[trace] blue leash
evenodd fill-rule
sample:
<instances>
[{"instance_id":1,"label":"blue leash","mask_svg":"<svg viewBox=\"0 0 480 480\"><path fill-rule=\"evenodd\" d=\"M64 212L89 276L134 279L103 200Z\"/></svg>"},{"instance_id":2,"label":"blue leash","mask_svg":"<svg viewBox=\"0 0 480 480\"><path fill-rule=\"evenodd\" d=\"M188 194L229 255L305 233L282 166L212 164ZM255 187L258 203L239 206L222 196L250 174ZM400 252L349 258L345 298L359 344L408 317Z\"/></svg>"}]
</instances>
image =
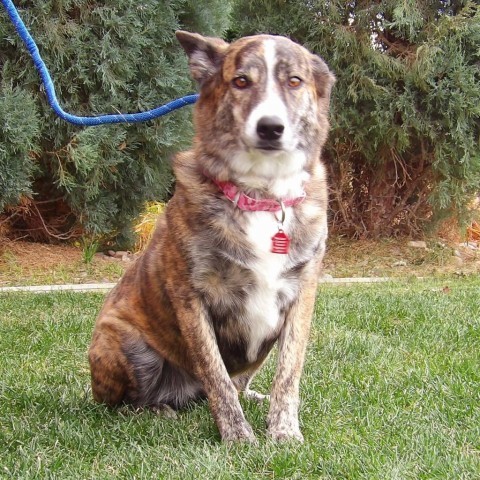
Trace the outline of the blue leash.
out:
<instances>
[{"instance_id":1,"label":"blue leash","mask_svg":"<svg viewBox=\"0 0 480 480\"><path fill-rule=\"evenodd\" d=\"M94 126L103 124L120 123L134 123L148 121L167 114L175 110L196 102L198 98L198 94L192 94L174 100L166 104L145 112L122 114L115 114L85 117L76 116L65 112L61 107L57 99L53 83L47 68L40 54L36 44L19 15L12 1L10 0L1 0L15 28L19 34L31 56L43 82L49 104L59 117L75 125L88 126Z\"/></svg>"}]
</instances>

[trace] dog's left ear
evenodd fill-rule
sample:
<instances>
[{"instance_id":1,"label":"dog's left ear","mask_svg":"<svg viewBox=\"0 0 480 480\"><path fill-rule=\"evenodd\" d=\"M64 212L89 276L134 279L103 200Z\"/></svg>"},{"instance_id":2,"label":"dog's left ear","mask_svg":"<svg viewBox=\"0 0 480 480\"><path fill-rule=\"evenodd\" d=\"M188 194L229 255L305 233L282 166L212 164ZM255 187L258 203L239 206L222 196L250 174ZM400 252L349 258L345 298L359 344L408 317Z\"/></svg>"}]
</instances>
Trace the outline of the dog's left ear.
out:
<instances>
[{"instance_id":1,"label":"dog's left ear","mask_svg":"<svg viewBox=\"0 0 480 480\"><path fill-rule=\"evenodd\" d=\"M189 64L192 76L200 85L211 76L217 72L229 44L218 38L208 37L204 37L198 34L180 31L176 31L176 36L189 58Z\"/></svg>"},{"instance_id":2,"label":"dog's left ear","mask_svg":"<svg viewBox=\"0 0 480 480\"><path fill-rule=\"evenodd\" d=\"M314 78L318 97L326 99L328 103L330 99L331 90L336 81L335 75L331 72L326 64L319 56L313 54L311 55L312 69Z\"/></svg>"}]
</instances>

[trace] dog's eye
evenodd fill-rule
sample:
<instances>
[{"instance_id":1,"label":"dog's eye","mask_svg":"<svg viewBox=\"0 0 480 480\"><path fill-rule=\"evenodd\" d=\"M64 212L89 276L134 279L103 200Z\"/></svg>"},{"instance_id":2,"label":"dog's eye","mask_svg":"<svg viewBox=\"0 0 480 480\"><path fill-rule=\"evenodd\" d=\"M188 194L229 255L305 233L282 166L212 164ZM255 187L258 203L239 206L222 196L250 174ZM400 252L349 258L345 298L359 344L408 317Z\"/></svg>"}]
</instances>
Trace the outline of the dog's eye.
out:
<instances>
[{"instance_id":1,"label":"dog's eye","mask_svg":"<svg viewBox=\"0 0 480 480\"><path fill-rule=\"evenodd\" d=\"M240 89L242 89L247 88L250 84L250 82L246 76L239 76L235 78L234 78L233 82L234 86Z\"/></svg>"},{"instance_id":2,"label":"dog's eye","mask_svg":"<svg viewBox=\"0 0 480 480\"><path fill-rule=\"evenodd\" d=\"M299 77L295 76L293 76L288 79L288 86L291 88L297 88L301 85L303 81Z\"/></svg>"}]
</instances>

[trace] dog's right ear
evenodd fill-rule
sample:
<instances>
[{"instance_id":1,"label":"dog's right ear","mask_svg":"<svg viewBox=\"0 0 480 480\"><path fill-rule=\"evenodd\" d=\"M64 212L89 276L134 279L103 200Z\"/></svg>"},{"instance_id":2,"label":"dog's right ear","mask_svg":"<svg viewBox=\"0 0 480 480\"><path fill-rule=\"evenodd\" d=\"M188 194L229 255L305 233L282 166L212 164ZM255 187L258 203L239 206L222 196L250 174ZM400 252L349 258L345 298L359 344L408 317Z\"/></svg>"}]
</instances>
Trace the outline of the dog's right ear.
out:
<instances>
[{"instance_id":1,"label":"dog's right ear","mask_svg":"<svg viewBox=\"0 0 480 480\"><path fill-rule=\"evenodd\" d=\"M320 98L325 98L329 102L332 88L336 81L335 75L331 72L326 64L321 57L320 57L312 53L311 58L312 64L312 68L316 86L317 93Z\"/></svg>"},{"instance_id":2,"label":"dog's right ear","mask_svg":"<svg viewBox=\"0 0 480 480\"><path fill-rule=\"evenodd\" d=\"M198 34L188 32L180 30L176 32L176 36L189 58L189 64L192 77L201 85L206 80L216 73L221 63L225 52L228 48L229 44L218 38L208 37L204 37Z\"/></svg>"}]
</instances>

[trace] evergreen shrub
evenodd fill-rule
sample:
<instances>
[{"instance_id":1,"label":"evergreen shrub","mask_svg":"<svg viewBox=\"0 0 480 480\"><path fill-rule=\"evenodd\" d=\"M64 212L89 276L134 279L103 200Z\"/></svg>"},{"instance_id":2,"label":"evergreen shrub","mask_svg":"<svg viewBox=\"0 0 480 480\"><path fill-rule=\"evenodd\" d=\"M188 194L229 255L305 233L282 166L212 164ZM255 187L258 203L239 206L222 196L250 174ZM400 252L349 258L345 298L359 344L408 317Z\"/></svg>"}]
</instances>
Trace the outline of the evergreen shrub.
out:
<instances>
[{"instance_id":1,"label":"evergreen shrub","mask_svg":"<svg viewBox=\"0 0 480 480\"><path fill-rule=\"evenodd\" d=\"M77 127L58 119L48 105L37 73L27 52L4 11L0 8L0 215L11 220L11 225L17 234L40 240L65 240L83 235L116 237L118 241L131 240L132 221L147 200L167 200L172 183L169 160L173 153L189 144L191 137L191 108L185 108L155 121L141 124L88 127ZM15 4L37 43L51 74L60 103L66 111L81 115L144 111L194 91L188 72L186 58L174 35L175 29L184 28L206 34L220 35L227 24L229 2L221 0L174 0L168 1L96 0L17 0Z\"/></svg>"},{"instance_id":2,"label":"evergreen shrub","mask_svg":"<svg viewBox=\"0 0 480 480\"><path fill-rule=\"evenodd\" d=\"M433 227L439 220L453 215L465 218L473 197L480 189L480 5L473 1L386 0L377 2L300 0L294 1L272 0L237 0L234 9L231 37L257 33L285 34L324 57L338 79L333 91L331 120L332 129L325 153L330 173L331 203L331 222L334 230L352 237L373 237L421 233Z\"/></svg>"}]
</instances>

